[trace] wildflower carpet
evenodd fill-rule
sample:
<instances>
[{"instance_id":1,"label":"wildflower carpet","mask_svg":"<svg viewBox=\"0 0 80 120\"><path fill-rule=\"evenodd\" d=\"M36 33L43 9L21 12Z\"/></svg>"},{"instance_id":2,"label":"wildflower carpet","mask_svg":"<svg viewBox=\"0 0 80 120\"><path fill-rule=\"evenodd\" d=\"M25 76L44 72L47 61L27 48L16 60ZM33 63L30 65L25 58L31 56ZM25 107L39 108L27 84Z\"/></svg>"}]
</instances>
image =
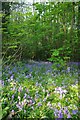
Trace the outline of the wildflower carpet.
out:
<instances>
[{"instance_id":1,"label":"wildflower carpet","mask_svg":"<svg viewBox=\"0 0 80 120\"><path fill-rule=\"evenodd\" d=\"M60 71L55 71L52 67L52 63L46 62L32 62L26 63L18 62L10 66L8 66L8 65L3 68L1 84L2 86L2 94L1 98L2 108L2 118L4 119L11 117L12 119L16 119L18 118L22 120L32 118L38 118L42 119L47 118L45 119L55 118L53 119L62 118L73 118L77 119L79 114L78 108L79 106L78 96L79 98L78 91L78 76L79 72L78 65L70 64L68 68L68 69Z\"/></svg>"}]
</instances>

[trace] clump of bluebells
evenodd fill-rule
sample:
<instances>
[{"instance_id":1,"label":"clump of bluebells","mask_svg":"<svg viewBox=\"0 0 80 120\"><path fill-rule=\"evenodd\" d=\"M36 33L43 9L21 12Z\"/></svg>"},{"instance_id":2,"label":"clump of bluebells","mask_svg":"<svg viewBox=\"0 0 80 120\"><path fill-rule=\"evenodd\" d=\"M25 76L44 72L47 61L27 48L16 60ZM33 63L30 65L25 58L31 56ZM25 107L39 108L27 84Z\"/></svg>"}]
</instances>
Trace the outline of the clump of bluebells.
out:
<instances>
[{"instance_id":1,"label":"clump of bluebells","mask_svg":"<svg viewBox=\"0 0 80 120\"><path fill-rule=\"evenodd\" d=\"M31 63L33 64L27 63L29 64L16 64L12 66L6 66L3 70L3 74L1 82L2 86L2 95L1 99L2 105L2 109L3 119L9 117L13 118L11 119L18 118L22 119L29 118L78 118L78 113L79 115L78 108L78 72L77 70L73 70L76 72L71 72L70 70L66 71L62 71L61 73L54 71L51 67L52 64L50 63Z\"/></svg>"}]
</instances>

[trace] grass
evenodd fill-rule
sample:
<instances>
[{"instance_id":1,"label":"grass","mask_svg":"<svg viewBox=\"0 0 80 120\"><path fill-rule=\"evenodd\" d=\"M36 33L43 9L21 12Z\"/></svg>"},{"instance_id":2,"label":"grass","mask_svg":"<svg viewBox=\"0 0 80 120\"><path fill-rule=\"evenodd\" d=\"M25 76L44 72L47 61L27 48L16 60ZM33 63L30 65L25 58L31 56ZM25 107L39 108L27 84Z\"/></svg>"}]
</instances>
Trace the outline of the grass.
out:
<instances>
[{"instance_id":1,"label":"grass","mask_svg":"<svg viewBox=\"0 0 80 120\"><path fill-rule=\"evenodd\" d=\"M5 66L3 69L3 74L1 82L3 87L2 86L3 93L1 99L2 105L2 109L3 119L6 118L10 117L13 119L20 118L18 119L35 118L56 118L73 118L77 119L79 114L78 107L78 69L75 68L73 71L67 70L61 71L54 71L54 69L50 67L53 65L50 63L31 63L25 64L21 62L8 67L9 66Z\"/></svg>"}]
</instances>

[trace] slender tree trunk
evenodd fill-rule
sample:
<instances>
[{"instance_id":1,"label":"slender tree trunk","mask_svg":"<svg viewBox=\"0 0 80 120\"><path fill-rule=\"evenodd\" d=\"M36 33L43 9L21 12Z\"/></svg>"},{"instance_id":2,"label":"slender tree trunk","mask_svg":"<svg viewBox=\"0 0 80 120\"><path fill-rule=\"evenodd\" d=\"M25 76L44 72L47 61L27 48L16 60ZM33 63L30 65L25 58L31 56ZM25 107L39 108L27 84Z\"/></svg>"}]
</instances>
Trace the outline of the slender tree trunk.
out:
<instances>
[{"instance_id":1,"label":"slender tree trunk","mask_svg":"<svg viewBox=\"0 0 80 120\"><path fill-rule=\"evenodd\" d=\"M77 51L78 55L80 54L80 3L79 1L78 8L78 18L77 25L78 37L78 47ZM80 57L79 55L78 57L78 61L80 61Z\"/></svg>"},{"instance_id":2,"label":"slender tree trunk","mask_svg":"<svg viewBox=\"0 0 80 120\"><path fill-rule=\"evenodd\" d=\"M74 29L75 19L75 2L72 2L72 18L71 23L70 36L70 45L72 49L72 55L73 61L75 59L74 56L74 32L73 34Z\"/></svg>"}]
</instances>

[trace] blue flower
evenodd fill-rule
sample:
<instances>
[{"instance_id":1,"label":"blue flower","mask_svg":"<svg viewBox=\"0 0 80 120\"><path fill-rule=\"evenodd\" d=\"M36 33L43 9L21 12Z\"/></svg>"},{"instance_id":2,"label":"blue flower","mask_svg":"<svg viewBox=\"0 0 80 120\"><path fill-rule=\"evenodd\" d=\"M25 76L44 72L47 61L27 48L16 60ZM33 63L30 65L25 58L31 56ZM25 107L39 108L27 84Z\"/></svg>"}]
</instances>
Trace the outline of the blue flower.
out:
<instances>
[{"instance_id":1,"label":"blue flower","mask_svg":"<svg viewBox=\"0 0 80 120\"><path fill-rule=\"evenodd\" d=\"M38 107L42 106L42 103L40 102L36 105L38 105Z\"/></svg>"},{"instance_id":2,"label":"blue flower","mask_svg":"<svg viewBox=\"0 0 80 120\"><path fill-rule=\"evenodd\" d=\"M67 115L67 118L71 118L71 116L69 112Z\"/></svg>"},{"instance_id":3,"label":"blue flower","mask_svg":"<svg viewBox=\"0 0 80 120\"><path fill-rule=\"evenodd\" d=\"M10 80L13 80L14 76L15 75L11 75Z\"/></svg>"},{"instance_id":4,"label":"blue flower","mask_svg":"<svg viewBox=\"0 0 80 120\"><path fill-rule=\"evenodd\" d=\"M78 110L72 110L73 115L74 114L77 114L78 112Z\"/></svg>"},{"instance_id":5,"label":"blue flower","mask_svg":"<svg viewBox=\"0 0 80 120\"><path fill-rule=\"evenodd\" d=\"M69 66L67 69L68 74L69 73L71 68Z\"/></svg>"},{"instance_id":6,"label":"blue flower","mask_svg":"<svg viewBox=\"0 0 80 120\"><path fill-rule=\"evenodd\" d=\"M12 96L12 99L14 99L14 93Z\"/></svg>"},{"instance_id":7,"label":"blue flower","mask_svg":"<svg viewBox=\"0 0 80 120\"><path fill-rule=\"evenodd\" d=\"M51 105L50 100L47 104L48 107L52 107L52 103Z\"/></svg>"},{"instance_id":8,"label":"blue flower","mask_svg":"<svg viewBox=\"0 0 80 120\"><path fill-rule=\"evenodd\" d=\"M26 78L31 78L32 77L31 73L27 75Z\"/></svg>"},{"instance_id":9,"label":"blue flower","mask_svg":"<svg viewBox=\"0 0 80 120\"><path fill-rule=\"evenodd\" d=\"M24 96L24 100L26 98L27 94L25 92Z\"/></svg>"},{"instance_id":10,"label":"blue flower","mask_svg":"<svg viewBox=\"0 0 80 120\"><path fill-rule=\"evenodd\" d=\"M40 83L36 82L36 86L40 85L38 84Z\"/></svg>"},{"instance_id":11,"label":"blue flower","mask_svg":"<svg viewBox=\"0 0 80 120\"><path fill-rule=\"evenodd\" d=\"M13 111L12 109L11 114L14 115L15 113L14 109Z\"/></svg>"},{"instance_id":12,"label":"blue flower","mask_svg":"<svg viewBox=\"0 0 80 120\"><path fill-rule=\"evenodd\" d=\"M63 118L63 115L60 111L58 114L58 118Z\"/></svg>"},{"instance_id":13,"label":"blue flower","mask_svg":"<svg viewBox=\"0 0 80 120\"><path fill-rule=\"evenodd\" d=\"M0 80L0 85L4 86L4 81L2 80Z\"/></svg>"},{"instance_id":14,"label":"blue flower","mask_svg":"<svg viewBox=\"0 0 80 120\"><path fill-rule=\"evenodd\" d=\"M21 92L23 88L22 87L21 85L18 89L18 92Z\"/></svg>"}]
</instances>

